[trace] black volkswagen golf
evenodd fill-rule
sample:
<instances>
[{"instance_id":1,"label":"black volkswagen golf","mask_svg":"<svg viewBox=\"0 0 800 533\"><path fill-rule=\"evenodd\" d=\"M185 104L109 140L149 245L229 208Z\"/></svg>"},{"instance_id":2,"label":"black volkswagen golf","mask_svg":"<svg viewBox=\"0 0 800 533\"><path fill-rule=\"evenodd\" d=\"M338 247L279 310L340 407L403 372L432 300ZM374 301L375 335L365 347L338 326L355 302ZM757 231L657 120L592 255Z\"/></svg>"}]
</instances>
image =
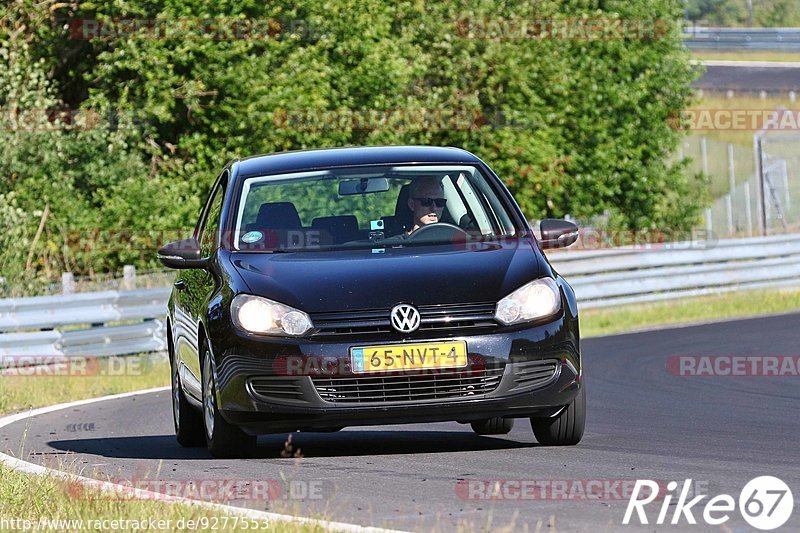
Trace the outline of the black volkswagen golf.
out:
<instances>
[{"instance_id":1,"label":"black volkswagen golf","mask_svg":"<svg viewBox=\"0 0 800 533\"><path fill-rule=\"evenodd\" d=\"M586 410L576 300L570 285L552 269L541 249L568 246L576 240L578 228L570 222L550 218L541 222L541 240L536 239L523 214L500 178L481 159L462 149L433 147L365 147L291 152L236 160L225 167L214 183L192 238L163 246L158 257L167 266L181 271L169 302L167 333L172 367L173 415L178 442L185 446L205 445L217 457L249 456L255 449L258 434L292 431L336 431L346 426L456 421L470 425L478 435L509 433L515 418L528 418L538 442L545 445L575 445L583 435Z\"/></svg>"}]
</instances>

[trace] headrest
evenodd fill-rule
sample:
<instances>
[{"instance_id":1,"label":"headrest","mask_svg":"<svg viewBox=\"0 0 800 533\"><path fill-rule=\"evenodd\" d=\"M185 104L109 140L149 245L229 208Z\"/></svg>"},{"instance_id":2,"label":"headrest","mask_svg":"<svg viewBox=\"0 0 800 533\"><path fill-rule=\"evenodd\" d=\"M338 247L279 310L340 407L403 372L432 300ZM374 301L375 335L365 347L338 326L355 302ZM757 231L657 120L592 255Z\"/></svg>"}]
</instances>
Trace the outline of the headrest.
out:
<instances>
[{"instance_id":1,"label":"headrest","mask_svg":"<svg viewBox=\"0 0 800 533\"><path fill-rule=\"evenodd\" d=\"M275 202L273 203L265 203L261 205L257 219L257 224L259 228L263 230L270 229L279 229L283 230L302 229L302 224L296 208L292 202Z\"/></svg>"}]
</instances>

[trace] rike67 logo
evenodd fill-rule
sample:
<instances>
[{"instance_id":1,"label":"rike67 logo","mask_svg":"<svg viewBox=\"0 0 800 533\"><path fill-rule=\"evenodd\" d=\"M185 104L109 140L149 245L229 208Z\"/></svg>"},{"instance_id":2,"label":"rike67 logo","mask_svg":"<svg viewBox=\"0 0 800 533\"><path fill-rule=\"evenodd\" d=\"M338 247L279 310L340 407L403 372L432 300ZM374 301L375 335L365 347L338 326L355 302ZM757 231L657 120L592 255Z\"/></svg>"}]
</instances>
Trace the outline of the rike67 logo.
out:
<instances>
[{"instance_id":1,"label":"rike67 logo","mask_svg":"<svg viewBox=\"0 0 800 533\"><path fill-rule=\"evenodd\" d=\"M749 481L742 490L738 499L738 509L745 521L754 528L761 530L773 530L785 524L791 516L793 509L793 497L788 485L778 478L771 476L760 476ZM666 485L667 492L663 499L655 524L662 525L666 523L674 495L678 495L669 524L679 524L683 518L689 524L698 524L692 510L700 513L701 509L699 505L708 495L700 494L689 500L692 480L687 478L678 493L678 482L672 481ZM623 524L629 524L635 511L639 522L645 525L649 524L645 507L659 497L659 483L652 480L637 480L623 519ZM732 495L720 494L709 499L702 508L702 518L708 525L720 525L728 521L732 512L736 510L737 504Z\"/></svg>"}]
</instances>

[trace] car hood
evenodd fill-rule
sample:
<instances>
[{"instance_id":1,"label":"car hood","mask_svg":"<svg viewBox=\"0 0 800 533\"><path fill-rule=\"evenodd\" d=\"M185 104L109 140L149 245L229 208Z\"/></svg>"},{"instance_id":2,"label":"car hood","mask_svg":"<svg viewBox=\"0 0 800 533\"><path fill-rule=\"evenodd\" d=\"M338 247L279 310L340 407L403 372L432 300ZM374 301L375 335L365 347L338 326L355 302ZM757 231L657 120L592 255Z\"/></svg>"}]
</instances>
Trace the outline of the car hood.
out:
<instances>
[{"instance_id":1,"label":"car hood","mask_svg":"<svg viewBox=\"0 0 800 533\"><path fill-rule=\"evenodd\" d=\"M254 253L232 253L229 259L252 293L272 299L310 313L373 309L388 309L399 303L409 303L416 306L460 303L495 302L517 288L541 274L540 257L529 240L503 244L483 244L466 249L454 245L397 248L375 253L371 250L322 251L266 254Z\"/></svg>"}]
</instances>

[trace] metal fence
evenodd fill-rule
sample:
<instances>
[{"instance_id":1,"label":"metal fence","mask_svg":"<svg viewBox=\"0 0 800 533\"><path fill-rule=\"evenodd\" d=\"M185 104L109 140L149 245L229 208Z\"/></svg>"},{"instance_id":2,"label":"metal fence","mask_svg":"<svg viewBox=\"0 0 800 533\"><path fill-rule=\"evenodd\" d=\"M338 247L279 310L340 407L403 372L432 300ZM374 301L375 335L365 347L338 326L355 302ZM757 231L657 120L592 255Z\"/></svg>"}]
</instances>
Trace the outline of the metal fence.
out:
<instances>
[{"instance_id":1,"label":"metal fence","mask_svg":"<svg viewBox=\"0 0 800 533\"><path fill-rule=\"evenodd\" d=\"M800 29L796 28L716 28L688 22L684 25L683 32L684 43L691 49L698 50L768 50L794 52L800 51Z\"/></svg>"},{"instance_id":2,"label":"metal fence","mask_svg":"<svg viewBox=\"0 0 800 533\"><path fill-rule=\"evenodd\" d=\"M782 132L766 132L758 134L756 138L756 147L763 159L762 167L766 226L769 231L800 231L800 133L787 131Z\"/></svg>"},{"instance_id":3,"label":"metal fence","mask_svg":"<svg viewBox=\"0 0 800 533\"><path fill-rule=\"evenodd\" d=\"M555 251L548 254L555 268L566 277L575 290L581 308L605 307L623 304L767 287L800 287L800 235L783 235L763 238L732 239L715 242L700 241L597 250ZM35 364L37 357L99 357L161 351L166 349L163 319L170 288L131 291L118 291L0 300L0 356L4 365Z\"/></svg>"},{"instance_id":4,"label":"metal fence","mask_svg":"<svg viewBox=\"0 0 800 533\"><path fill-rule=\"evenodd\" d=\"M52 357L99 357L161 351L166 349L163 318L166 312L166 303L170 292L169 288L130 291L112 291L55 296L6 299L0 300L0 355L5 366L40 362L35 358Z\"/></svg>"},{"instance_id":5,"label":"metal fence","mask_svg":"<svg viewBox=\"0 0 800 533\"><path fill-rule=\"evenodd\" d=\"M767 287L800 287L800 235L782 235L760 238L729 239L716 242L691 242L600 250L563 251L549 254L549 258L558 272L564 275L574 289L581 308L607 307L624 304L646 302Z\"/></svg>"},{"instance_id":6,"label":"metal fence","mask_svg":"<svg viewBox=\"0 0 800 533\"><path fill-rule=\"evenodd\" d=\"M692 171L703 172L711 178L710 190L714 200L704 213L703 229L720 237L739 237L780 234L800 231L800 133L782 131L778 132L759 132L753 135L751 147L721 141L703 136L688 138L681 146L679 157L692 157Z\"/></svg>"}]
</instances>

